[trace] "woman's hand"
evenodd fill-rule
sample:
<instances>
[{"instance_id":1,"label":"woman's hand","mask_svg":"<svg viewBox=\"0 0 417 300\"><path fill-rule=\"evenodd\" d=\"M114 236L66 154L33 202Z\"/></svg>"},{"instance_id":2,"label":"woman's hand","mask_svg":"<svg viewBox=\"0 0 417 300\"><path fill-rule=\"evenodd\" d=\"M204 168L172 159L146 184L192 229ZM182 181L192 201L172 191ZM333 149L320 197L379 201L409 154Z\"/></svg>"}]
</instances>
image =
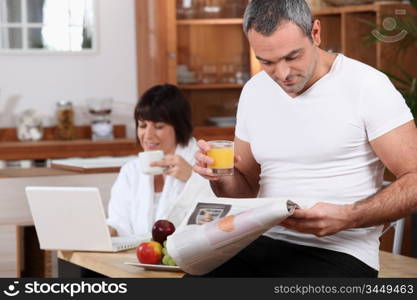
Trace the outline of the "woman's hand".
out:
<instances>
[{"instance_id":1,"label":"woman's hand","mask_svg":"<svg viewBox=\"0 0 417 300\"><path fill-rule=\"evenodd\" d=\"M108 226L108 230L110 234L111 237L115 237L118 236L117 230L114 228L110 226Z\"/></svg>"},{"instance_id":2,"label":"woman's hand","mask_svg":"<svg viewBox=\"0 0 417 300\"><path fill-rule=\"evenodd\" d=\"M166 168L164 173L167 175L170 175L181 181L185 182L191 177L192 171L192 166L179 155L166 155L164 159L160 161L152 162L149 166L155 167L157 166Z\"/></svg>"}]
</instances>

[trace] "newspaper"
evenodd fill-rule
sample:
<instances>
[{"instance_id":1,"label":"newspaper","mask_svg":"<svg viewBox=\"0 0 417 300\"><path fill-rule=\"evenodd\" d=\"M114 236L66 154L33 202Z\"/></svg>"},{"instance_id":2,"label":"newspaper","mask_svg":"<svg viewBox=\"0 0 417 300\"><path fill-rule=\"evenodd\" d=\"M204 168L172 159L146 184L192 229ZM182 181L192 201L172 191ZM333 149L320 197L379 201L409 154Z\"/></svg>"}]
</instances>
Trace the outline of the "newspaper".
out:
<instances>
[{"instance_id":1,"label":"newspaper","mask_svg":"<svg viewBox=\"0 0 417 300\"><path fill-rule=\"evenodd\" d=\"M184 221L174 234L168 237L167 244L168 253L182 270L193 275L204 275L227 261L269 229L291 215L298 205L289 200L272 198L234 199L228 198L215 198L196 204L195 208Z\"/></svg>"}]
</instances>

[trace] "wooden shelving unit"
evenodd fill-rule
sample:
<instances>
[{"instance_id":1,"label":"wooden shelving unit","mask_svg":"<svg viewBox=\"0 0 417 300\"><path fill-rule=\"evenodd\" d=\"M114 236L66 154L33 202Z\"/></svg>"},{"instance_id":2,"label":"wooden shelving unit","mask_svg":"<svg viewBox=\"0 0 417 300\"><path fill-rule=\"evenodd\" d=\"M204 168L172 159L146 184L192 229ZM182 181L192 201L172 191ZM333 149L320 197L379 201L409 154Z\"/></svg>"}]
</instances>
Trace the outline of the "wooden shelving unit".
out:
<instances>
[{"instance_id":1,"label":"wooden shelving unit","mask_svg":"<svg viewBox=\"0 0 417 300\"><path fill-rule=\"evenodd\" d=\"M75 128L77 138L73 140L56 140L53 127L44 128L44 133L43 140L34 142L22 142L17 140L16 128L4 128L0 129L0 160L8 160L37 159L41 160L46 159L77 157L119 156L136 154L140 149L135 140L126 139L126 129L124 125L114 125L113 130L115 140L99 141L91 141L91 130L90 126L79 126Z\"/></svg>"},{"instance_id":2,"label":"wooden shelving unit","mask_svg":"<svg viewBox=\"0 0 417 300\"><path fill-rule=\"evenodd\" d=\"M203 126L208 125L208 118L218 116L233 116L236 112L236 106L243 84L234 83L229 79L221 79L224 65L233 65L235 73L238 66L240 72L254 75L251 68L253 65L249 45L242 31L243 19L232 16L219 18L202 18L182 19L177 17L177 0L138 0L137 3L139 95L152 85L166 82L179 85L191 103L194 126ZM216 77L206 81L211 83L181 84L177 79L177 65L186 65L190 70L200 74L199 79L203 81L205 66L215 67L215 71L209 76ZM233 0L240 1L244 7L249 0ZM143 12L152 12L152 16ZM143 76L144 72L148 75Z\"/></svg>"},{"instance_id":3,"label":"wooden shelving unit","mask_svg":"<svg viewBox=\"0 0 417 300\"><path fill-rule=\"evenodd\" d=\"M215 75L217 82L207 83L180 85L190 102L192 107L193 123L199 126L203 126L207 124L210 117L222 116L232 116L236 114L236 107L243 84L231 83L226 83L222 82L227 75L223 74L223 68L233 66L232 77L238 71L252 76L250 50L248 42L242 31L243 18L181 19L177 16L176 20L177 50L177 65L185 65L191 70L197 73L201 79L207 76L214 76L205 73L205 67L209 66L216 69ZM246 5L248 0L237 0Z\"/></svg>"}]
</instances>

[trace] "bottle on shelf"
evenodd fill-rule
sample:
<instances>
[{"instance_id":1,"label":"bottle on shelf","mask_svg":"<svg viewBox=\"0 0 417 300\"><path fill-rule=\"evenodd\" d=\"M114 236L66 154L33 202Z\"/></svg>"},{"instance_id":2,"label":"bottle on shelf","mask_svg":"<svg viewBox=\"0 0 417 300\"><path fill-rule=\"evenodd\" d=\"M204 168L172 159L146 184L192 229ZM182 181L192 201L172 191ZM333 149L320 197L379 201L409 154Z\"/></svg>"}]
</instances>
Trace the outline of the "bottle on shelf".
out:
<instances>
[{"instance_id":1,"label":"bottle on shelf","mask_svg":"<svg viewBox=\"0 0 417 300\"><path fill-rule=\"evenodd\" d=\"M23 113L19 115L17 123L17 136L20 141L37 141L42 139L43 135L43 126L41 117L33 110L29 109L24 111Z\"/></svg>"},{"instance_id":2,"label":"bottle on shelf","mask_svg":"<svg viewBox=\"0 0 417 300\"><path fill-rule=\"evenodd\" d=\"M57 118L56 131L56 138L63 140L71 140L75 138L74 114L73 106L71 102L66 100L57 102L56 114Z\"/></svg>"},{"instance_id":3,"label":"bottle on shelf","mask_svg":"<svg viewBox=\"0 0 417 300\"><path fill-rule=\"evenodd\" d=\"M110 116L111 116L113 98L93 98L87 100L88 107L92 118L91 123L92 139L93 141L100 140L111 140L114 138L113 131L113 127Z\"/></svg>"},{"instance_id":4,"label":"bottle on shelf","mask_svg":"<svg viewBox=\"0 0 417 300\"><path fill-rule=\"evenodd\" d=\"M177 19L200 19L233 18L242 18L246 6L248 2L247 0L177 0L176 4L177 14Z\"/></svg>"},{"instance_id":5,"label":"bottle on shelf","mask_svg":"<svg viewBox=\"0 0 417 300\"><path fill-rule=\"evenodd\" d=\"M220 0L205 0L204 3L203 9L203 13L205 18L220 18L221 16L222 11L224 3L224 1Z\"/></svg>"},{"instance_id":6,"label":"bottle on shelf","mask_svg":"<svg viewBox=\"0 0 417 300\"><path fill-rule=\"evenodd\" d=\"M197 13L198 11L196 5L196 1L190 0L177 0L177 18L180 19L190 19L195 18L197 17Z\"/></svg>"}]
</instances>

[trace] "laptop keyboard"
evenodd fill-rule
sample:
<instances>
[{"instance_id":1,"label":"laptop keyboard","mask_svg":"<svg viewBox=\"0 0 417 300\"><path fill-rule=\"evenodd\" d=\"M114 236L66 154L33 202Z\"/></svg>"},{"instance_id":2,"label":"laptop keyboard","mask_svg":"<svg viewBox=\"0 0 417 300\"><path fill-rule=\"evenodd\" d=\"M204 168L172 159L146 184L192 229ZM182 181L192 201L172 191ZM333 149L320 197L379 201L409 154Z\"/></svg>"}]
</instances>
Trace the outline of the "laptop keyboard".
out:
<instances>
[{"instance_id":1,"label":"laptop keyboard","mask_svg":"<svg viewBox=\"0 0 417 300\"><path fill-rule=\"evenodd\" d=\"M113 249L118 250L126 250L130 249L135 248L139 245L139 243L148 239L143 239L136 237L112 237L111 239L112 241Z\"/></svg>"}]
</instances>

